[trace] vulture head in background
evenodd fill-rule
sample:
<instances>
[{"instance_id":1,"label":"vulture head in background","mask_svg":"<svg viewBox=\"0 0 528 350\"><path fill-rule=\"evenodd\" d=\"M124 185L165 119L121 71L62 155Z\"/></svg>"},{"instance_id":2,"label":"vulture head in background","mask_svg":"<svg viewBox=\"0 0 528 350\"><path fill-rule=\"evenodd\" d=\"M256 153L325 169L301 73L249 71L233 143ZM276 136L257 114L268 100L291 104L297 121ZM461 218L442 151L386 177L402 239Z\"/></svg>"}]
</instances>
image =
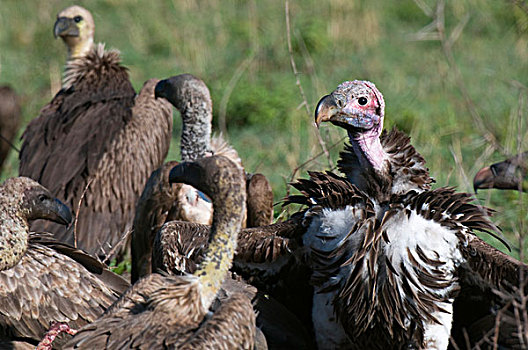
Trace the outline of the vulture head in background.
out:
<instances>
[{"instance_id":1,"label":"vulture head in background","mask_svg":"<svg viewBox=\"0 0 528 350\"><path fill-rule=\"evenodd\" d=\"M473 182L475 192L479 189L486 189L490 188L516 190L526 192L528 192L528 161L528 152L524 152L502 161L483 168L475 175Z\"/></svg>"},{"instance_id":2,"label":"vulture head in background","mask_svg":"<svg viewBox=\"0 0 528 350\"><path fill-rule=\"evenodd\" d=\"M182 161L189 161L201 158L212 154L211 141L212 103L209 90L203 81L189 74L182 74L161 81L156 85L155 92L156 98L165 98L179 110L182 118L181 153Z\"/></svg>"},{"instance_id":3,"label":"vulture head in background","mask_svg":"<svg viewBox=\"0 0 528 350\"><path fill-rule=\"evenodd\" d=\"M68 59L83 57L91 50L94 45L93 41L95 26L93 18L90 12L84 8L76 5L67 8L58 13L56 22L53 30L55 38L60 37L65 43L68 48Z\"/></svg>"}]
</instances>

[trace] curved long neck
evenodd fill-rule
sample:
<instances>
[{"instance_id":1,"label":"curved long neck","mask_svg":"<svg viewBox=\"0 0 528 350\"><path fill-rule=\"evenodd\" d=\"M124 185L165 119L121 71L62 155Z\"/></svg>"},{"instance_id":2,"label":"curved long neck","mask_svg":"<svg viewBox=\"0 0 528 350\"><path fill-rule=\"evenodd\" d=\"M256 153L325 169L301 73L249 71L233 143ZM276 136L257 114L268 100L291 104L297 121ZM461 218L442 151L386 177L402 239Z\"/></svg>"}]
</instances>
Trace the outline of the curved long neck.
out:
<instances>
[{"instance_id":1,"label":"curved long neck","mask_svg":"<svg viewBox=\"0 0 528 350\"><path fill-rule=\"evenodd\" d=\"M211 139L211 128L212 112L210 106L208 106L206 102L197 101L196 103L188 103L181 112L183 122L181 140L181 156L183 161L192 161L206 156L211 154L211 147L210 143Z\"/></svg>"},{"instance_id":2,"label":"curved long neck","mask_svg":"<svg viewBox=\"0 0 528 350\"><path fill-rule=\"evenodd\" d=\"M350 131L348 133L349 139L356 155L358 158L362 167L371 167L381 172L383 171L383 166L388 156L384 150L379 137L380 131L376 129L370 130L360 134L356 134Z\"/></svg>"},{"instance_id":3,"label":"curved long neck","mask_svg":"<svg viewBox=\"0 0 528 350\"><path fill-rule=\"evenodd\" d=\"M206 310L209 308L227 275L232 263L236 248L238 233L241 228L242 215L246 208L246 195L243 189L237 186L237 188L231 187L227 193L219 198L213 198L214 208L214 213L208 247L204 259L195 272L194 275L198 277L202 286L202 305Z\"/></svg>"},{"instance_id":4,"label":"curved long neck","mask_svg":"<svg viewBox=\"0 0 528 350\"><path fill-rule=\"evenodd\" d=\"M14 210L12 206L8 206L0 204L0 271L6 270L11 268L17 264L23 256L28 247L29 229L28 221L19 213Z\"/></svg>"}]
</instances>

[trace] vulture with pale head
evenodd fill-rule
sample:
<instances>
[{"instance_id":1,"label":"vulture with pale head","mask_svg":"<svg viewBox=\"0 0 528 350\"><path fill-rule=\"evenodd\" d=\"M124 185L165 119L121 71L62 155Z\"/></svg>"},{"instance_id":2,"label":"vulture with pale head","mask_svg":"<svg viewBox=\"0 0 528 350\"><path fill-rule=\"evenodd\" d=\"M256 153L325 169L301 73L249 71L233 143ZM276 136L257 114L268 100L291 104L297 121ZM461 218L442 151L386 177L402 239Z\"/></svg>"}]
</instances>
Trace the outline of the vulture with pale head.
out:
<instances>
[{"instance_id":1,"label":"vulture with pale head","mask_svg":"<svg viewBox=\"0 0 528 350\"><path fill-rule=\"evenodd\" d=\"M478 171L474 178L473 183L475 191L479 189L495 188L499 189L516 190L524 192L528 192L528 167L527 163L528 157L528 151L514 156L501 162L495 163L489 166L485 167Z\"/></svg>"},{"instance_id":2,"label":"vulture with pale head","mask_svg":"<svg viewBox=\"0 0 528 350\"><path fill-rule=\"evenodd\" d=\"M153 273L139 280L98 320L80 330L64 349L87 348L107 349L124 348L183 348L252 349L255 342L255 315L250 300L242 293L236 293L225 300L214 310L210 309L224 280L228 275L237 244L237 236L240 231L246 203L245 178L243 171L236 164L224 157L215 156L177 165L170 173L171 181L187 183L205 193L212 199L214 210L209 242L204 258L194 273L181 276L170 276Z\"/></svg>"},{"instance_id":3,"label":"vulture with pale head","mask_svg":"<svg viewBox=\"0 0 528 350\"><path fill-rule=\"evenodd\" d=\"M6 85L4 86L0 86L0 161L0 172L9 152L13 148L12 143L18 130L21 120L21 109L18 97L12 88Z\"/></svg>"},{"instance_id":4,"label":"vulture with pale head","mask_svg":"<svg viewBox=\"0 0 528 350\"><path fill-rule=\"evenodd\" d=\"M409 138L398 131L382 133L385 105L382 95L372 83L365 81L348 81L339 85L333 93L322 98L316 110L316 124L328 121L347 130L351 144L342 154L338 164L346 179L333 174L311 173L309 180L301 180L294 185L303 194L289 197L288 202L307 204L309 208L304 215L309 224L302 241L308 252L307 260L313 271L311 279L315 289L313 300L313 320L317 341L321 348L423 348L448 349L451 337L461 346L466 343L462 328L470 329L481 317L492 315L500 299L493 296L492 289L506 289L519 284L519 270L526 270L526 266L483 242L474 232L481 231L501 239L499 231L490 220L485 209L473 204L471 195L457 192L450 188L430 189L431 180L422 158L409 143ZM491 329L472 329L473 342ZM470 305L475 307L468 312L468 300L479 300Z\"/></svg>"},{"instance_id":5,"label":"vulture with pale head","mask_svg":"<svg viewBox=\"0 0 528 350\"><path fill-rule=\"evenodd\" d=\"M77 221L67 230L57 225L44 222L36 222L32 229L50 231L59 239L73 244L91 253L108 258L109 251L118 252L115 247L132 225L136 203L150 174L161 165L168 151L171 137L172 123L171 105L165 101L154 97L154 90L158 80L148 79L137 96L130 82L127 69L121 65L119 52L112 50L107 51L102 44L93 45L94 22L90 12L80 6L72 6L60 12L54 27L54 34L62 38L68 48L68 58L62 88L52 100L28 126L22 136L23 143L20 154L19 174L33 178L48 188L56 196L70 206L76 214Z\"/></svg>"},{"instance_id":6,"label":"vulture with pale head","mask_svg":"<svg viewBox=\"0 0 528 350\"><path fill-rule=\"evenodd\" d=\"M70 210L44 187L33 180L25 177L7 179L0 187L0 348L8 348L26 345L35 348L53 322L66 323L74 329L95 321L130 285L121 277L111 272L95 258L75 248L53 240L45 234L29 233L29 221L37 219L51 220L61 225L68 225L72 219ZM61 345L61 338L56 342Z\"/></svg>"},{"instance_id":7,"label":"vulture with pale head","mask_svg":"<svg viewBox=\"0 0 528 350\"><path fill-rule=\"evenodd\" d=\"M208 198L188 184L175 184L172 188L168 182L168 171L171 166L166 164L151 175L137 206L132 237L132 282L151 272L152 241L162 224L175 220L192 222L202 224L211 224L212 206ZM242 163L236 151L221 136L211 137L212 105L209 89L203 81L190 74L183 74L160 81L156 86L155 91L156 98L169 101L180 112L182 120L182 130L180 148L183 161L191 161L214 154L228 157L242 169ZM271 224L273 217L273 196L271 186L263 174L247 174L247 212L243 222L243 227L251 227ZM207 228L203 227L204 233L208 232Z\"/></svg>"}]
</instances>

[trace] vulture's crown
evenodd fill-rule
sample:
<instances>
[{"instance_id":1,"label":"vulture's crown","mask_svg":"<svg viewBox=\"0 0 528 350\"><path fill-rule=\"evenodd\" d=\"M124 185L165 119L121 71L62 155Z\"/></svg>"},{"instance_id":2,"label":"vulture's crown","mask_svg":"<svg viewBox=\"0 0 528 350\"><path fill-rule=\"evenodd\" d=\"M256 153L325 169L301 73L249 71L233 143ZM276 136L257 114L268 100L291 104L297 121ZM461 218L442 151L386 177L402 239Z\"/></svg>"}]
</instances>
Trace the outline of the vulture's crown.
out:
<instances>
[{"instance_id":1,"label":"vulture's crown","mask_svg":"<svg viewBox=\"0 0 528 350\"><path fill-rule=\"evenodd\" d=\"M93 47L95 26L93 18L90 12L81 6L74 5L67 8L58 13L53 32L55 37L60 37L65 43L68 49L68 60L72 59L86 56L85 55Z\"/></svg>"},{"instance_id":2,"label":"vulture's crown","mask_svg":"<svg viewBox=\"0 0 528 350\"><path fill-rule=\"evenodd\" d=\"M377 169L381 169L387 156L384 151L379 138L383 129L385 103L382 95L373 83L366 81L347 81L341 84L329 95L324 96L319 102L315 114L315 122L317 126L322 122L330 122L347 130L353 147L362 150L365 157L359 158L361 165Z\"/></svg>"}]
</instances>

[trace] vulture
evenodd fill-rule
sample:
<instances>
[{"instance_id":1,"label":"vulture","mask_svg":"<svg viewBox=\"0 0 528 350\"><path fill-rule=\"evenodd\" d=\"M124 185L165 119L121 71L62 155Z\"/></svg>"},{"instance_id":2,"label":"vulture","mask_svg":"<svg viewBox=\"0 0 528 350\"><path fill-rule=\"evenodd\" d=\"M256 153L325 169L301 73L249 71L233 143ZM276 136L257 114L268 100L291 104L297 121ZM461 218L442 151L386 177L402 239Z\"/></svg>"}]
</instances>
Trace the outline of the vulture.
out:
<instances>
[{"instance_id":1,"label":"vulture","mask_svg":"<svg viewBox=\"0 0 528 350\"><path fill-rule=\"evenodd\" d=\"M223 139L222 135L211 138L212 104L209 90L204 82L190 74L183 74L160 81L156 87L156 97L166 99L177 109L182 113L181 155L183 161L191 161L211 154L228 156L242 168L242 163L236 151ZM247 174L247 188L248 192L247 213L247 221L243 225L247 227L253 227L267 225L273 221L273 196L271 187L265 176L261 174ZM199 222L195 220L187 220L184 214L180 218L186 221ZM186 211L186 208L181 208L181 211Z\"/></svg>"},{"instance_id":2,"label":"vulture","mask_svg":"<svg viewBox=\"0 0 528 350\"><path fill-rule=\"evenodd\" d=\"M479 189L494 188L500 189L515 190L526 192L528 191L528 184L527 180L528 168L527 164L528 152L525 152L514 156L501 162L496 163L489 166L485 167L478 171L474 178L473 183L475 191Z\"/></svg>"},{"instance_id":3,"label":"vulture","mask_svg":"<svg viewBox=\"0 0 528 350\"><path fill-rule=\"evenodd\" d=\"M115 302L107 312L92 324L82 328L66 345L65 349L84 348L88 349L145 348L181 348L250 349L254 347L256 330L255 315L251 302L243 293L235 293L222 302L214 311L209 310L219 290L229 271L237 243L237 236L240 231L246 203L245 178L241 168L225 157L216 156L201 159L194 162L183 162L170 171L170 181L188 183L209 196L212 200L214 208L213 221L210 231L209 244L203 260L193 274L185 274L181 276L170 276L154 273L144 277L137 282Z\"/></svg>"},{"instance_id":4,"label":"vulture","mask_svg":"<svg viewBox=\"0 0 528 350\"><path fill-rule=\"evenodd\" d=\"M0 86L0 138L3 140L0 140L0 172L11 148L13 148L12 144L19 127L21 119L21 107L17 95L11 87L6 85L4 86Z\"/></svg>"},{"instance_id":5,"label":"vulture","mask_svg":"<svg viewBox=\"0 0 528 350\"><path fill-rule=\"evenodd\" d=\"M208 198L188 184L177 184L171 187L168 180L168 172L177 163L169 162L152 173L138 201L132 234L132 282L151 272L152 243L157 232L164 223L176 220L210 224L212 216L212 206ZM226 156L242 168L242 164L237 152L220 136L211 138L212 104L209 90L203 81L189 74L183 74L160 81L156 86L155 91L156 98L168 101L180 111L182 120L181 153L182 161L192 161L213 154ZM263 174L246 174L247 192L247 220L244 219L243 226L253 227L270 224L273 218L273 196L271 186ZM207 232L208 228L202 228Z\"/></svg>"},{"instance_id":6,"label":"vulture","mask_svg":"<svg viewBox=\"0 0 528 350\"><path fill-rule=\"evenodd\" d=\"M312 270L311 282L314 287L312 314L317 343L320 348L419 348L448 349L451 336L460 347L467 343L461 328L470 329L479 318L492 315L494 303L492 290L519 286L519 271L526 271L525 265L486 244L474 234L478 230L500 238L498 229L489 219L487 210L474 204L471 195L457 192L451 188L430 189L431 179L421 157L409 143L409 139L396 130L383 134L384 99L373 83L365 81L348 81L339 85L333 93L322 98L317 107L315 119L317 125L328 121L347 130L351 143L342 154L338 166L347 177L341 177L331 173L310 173L310 179L297 181L294 185L302 194L288 197L285 203L300 203L310 207L304 214L307 228L302 238L307 254L306 260ZM493 323L491 329L472 329L471 337L483 336L494 327ZM472 297L474 308L470 312L467 303Z\"/></svg>"},{"instance_id":7,"label":"vulture","mask_svg":"<svg viewBox=\"0 0 528 350\"><path fill-rule=\"evenodd\" d=\"M19 171L20 175L30 177L47 187L53 195L66 203L75 212L76 222L67 230L60 226L46 222L36 222L31 229L52 232L58 240L67 242L88 252L107 258L118 252L117 245L132 225L136 203L150 174L161 165L168 151L171 138L172 114L170 103L155 99L154 92L158 79L148 79L137 96L130 82L127 69L121 65L119 51L105 50L103 44L93 45L94 22L90 13L82 7L72 6L60 12L54 28L54 34L62 38L68 48L68 58L62 87L49 104L42 108L39 116L30 122L23 134Z\"/></svg>"},{"instance_id":8,"label":"vulture","mask_svg":"<svg viewBox=\"0 0 528 350\"><path fill-rule=\"evenodd\" d=\"M69 208L58 200L45 188L30 178L20 177L7 179L0 187L0 349L23 346L35 347L53 322L66 323L75 329L95 321L130 285L122 278L106 269L104 265L91 256L66 244L55 241L43 233L29 233L29 221L37 219L50 220L62 225L70 224L72 217ZM56 339L59 346L65 339Z\"/></svg>"}]
</instances>

